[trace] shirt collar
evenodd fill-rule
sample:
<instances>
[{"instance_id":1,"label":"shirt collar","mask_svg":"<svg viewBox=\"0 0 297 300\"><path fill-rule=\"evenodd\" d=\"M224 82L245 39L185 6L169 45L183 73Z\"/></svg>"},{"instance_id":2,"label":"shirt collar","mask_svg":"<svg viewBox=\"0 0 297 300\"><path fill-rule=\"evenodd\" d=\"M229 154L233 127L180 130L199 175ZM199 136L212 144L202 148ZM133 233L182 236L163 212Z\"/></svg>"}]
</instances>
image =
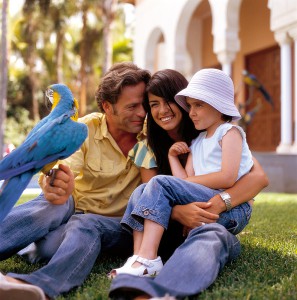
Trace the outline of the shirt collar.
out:
<instances>
[{"instance_id":1,"label":"shirt collar","mask_svg":"<svg viewBox=\"0 0 297 300\"><path fill-rule=\"evenodd\" d=\"M95 134L94 139L102 140L104 137L108 137L109 134L106 120L106 116L104 113L100 119L99 124L102 124L96 130Z\"/></svg>"}]
</instances>

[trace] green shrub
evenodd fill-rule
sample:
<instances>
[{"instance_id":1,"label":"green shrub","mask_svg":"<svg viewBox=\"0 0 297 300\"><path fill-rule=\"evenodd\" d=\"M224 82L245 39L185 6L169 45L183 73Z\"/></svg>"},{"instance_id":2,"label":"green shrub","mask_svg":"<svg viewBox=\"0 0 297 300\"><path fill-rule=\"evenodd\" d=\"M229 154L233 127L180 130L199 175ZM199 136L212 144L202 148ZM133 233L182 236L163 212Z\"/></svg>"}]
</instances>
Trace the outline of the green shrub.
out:
<instances>
[{"instance_id":1,"label":"green shrub","mask_svg":"<svg viewBox=\"0 0 297 300\"><path fill-rule=\"evenodd\" d=\"M16 147L20 145L25 139L34 126L35 122L29 118L29 111L26 109L19 106L17 106L14 110L14 114L7 117L5 127L5 133L4 140L6 144L11 143L15 145Z\"/></svg>"}]
</instances>

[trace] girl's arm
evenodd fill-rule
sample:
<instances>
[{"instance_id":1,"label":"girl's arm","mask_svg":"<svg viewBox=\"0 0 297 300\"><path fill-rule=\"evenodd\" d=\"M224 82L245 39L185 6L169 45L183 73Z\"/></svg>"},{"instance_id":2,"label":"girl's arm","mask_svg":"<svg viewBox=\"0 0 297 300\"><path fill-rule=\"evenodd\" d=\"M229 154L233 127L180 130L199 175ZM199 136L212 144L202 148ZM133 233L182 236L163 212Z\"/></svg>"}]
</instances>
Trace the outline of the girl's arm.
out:
<instances>
[{"instance_id":1,"label":"girl's arm","mask_svg":"<svg viewBox=\"0 0 297 300\"><path fill-rule=\"evenodd\" d=\"M191 182L198 183L213 189L225 189L233 186L237 179L241 159L242 151L242 143L243 145L242 137L240 133L237 128L232 128L223 137L221 145L222 149L222 156L221 169L220 171L207 174L203 175L193 176L186 178L186 180Z\"/></svg>"},{"instance_id":2,"label":"girl's arm","mask_svg":"<svg viewBox=\"0 0 297 300\"><path fill-rule=\"evenodd\" d=\"M170 148L168 154L168 158L171 169L172 175L179 178L184 179L188 177L186 170L182 165L178 157L179 155L184 154L190 152L189 148L185 142L175 142Z\"/></svg>"}]
</instances>

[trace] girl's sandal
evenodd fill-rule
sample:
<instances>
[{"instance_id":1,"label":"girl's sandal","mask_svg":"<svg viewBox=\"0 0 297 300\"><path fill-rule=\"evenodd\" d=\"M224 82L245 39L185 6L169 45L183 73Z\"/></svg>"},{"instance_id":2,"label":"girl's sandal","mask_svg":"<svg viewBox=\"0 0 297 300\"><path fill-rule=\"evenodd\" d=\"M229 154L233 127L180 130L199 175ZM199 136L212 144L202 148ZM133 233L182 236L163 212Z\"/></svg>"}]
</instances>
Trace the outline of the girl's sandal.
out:
<instances>
[{"instance_id":1,"label":"girl's sandal","mask_svg":"<svg viewBox=\"0 0 297 300\"><path fill-rule=\"evenodd\" d=\"M141 277L152 277L157 276L161 269L162 269L163 265L161 258L159 257L153 260L149 260L145 258L139 257L138 255L134 255L128 259L124 266L120 268L114 269L109 273L109 278L115 278L117 275L122 274L128 274ZM136 261L142 264L141 266L137 268L133 268L132 266Z\"/></svg>"}]
</instances>

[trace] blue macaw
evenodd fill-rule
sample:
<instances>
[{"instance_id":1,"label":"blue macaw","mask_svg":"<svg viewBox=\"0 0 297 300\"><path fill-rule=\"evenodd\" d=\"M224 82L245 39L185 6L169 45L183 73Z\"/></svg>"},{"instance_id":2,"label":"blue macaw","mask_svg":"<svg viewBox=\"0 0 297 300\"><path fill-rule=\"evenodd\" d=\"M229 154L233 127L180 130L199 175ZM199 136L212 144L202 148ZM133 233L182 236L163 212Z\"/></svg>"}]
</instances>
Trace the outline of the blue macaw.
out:
<instances>
[{"instance_id":1,"label":"blue macaw","mask_svg":"<svg viewBox=\"0 0 297 300\"><path fill-rule=\"evenodd\" d=\"M88 130L85 124L77 122L78 116L78 103L67 86L63 84L53 84L46 89L45 96L47 105L51 107L51 111L49 115L41 120L32 130L28 135L23 143L0 161L0 180L5 180L0 189L0 222L4 219L17 201L35 173L41 171L46 174L55 164L57 160L66 158L78 150L88 135Z\"/></svg>"},{"instance_id":2,"label":"blue macaw","mask_svg":"<svg viewBox=\"0 0 297 300\"><path fill-rule=\"evenodd\" d=\"M256 114L261 108L262 106L262 102L260 98L258 98L257 101L257 105L253 107L250 111L247 111L245 115L243 116L244 122L245 120L246 125L249 125L252 121Z\"/></svg>"},{"instance_id":3,"label":"blue macaw","mask_svg":"<svg viewBox=\"0 0 297 300\"><path fill-rule=\"evenodd\" d=\"M255 75L254 75L250 73L246 70L244 70L243 73L243 80L248 86L252 86L258 89L263 95L266 101L273 107L274 105L272 97L270 95L264 87L258 80Z\"/></svg>"}]
</instances>

